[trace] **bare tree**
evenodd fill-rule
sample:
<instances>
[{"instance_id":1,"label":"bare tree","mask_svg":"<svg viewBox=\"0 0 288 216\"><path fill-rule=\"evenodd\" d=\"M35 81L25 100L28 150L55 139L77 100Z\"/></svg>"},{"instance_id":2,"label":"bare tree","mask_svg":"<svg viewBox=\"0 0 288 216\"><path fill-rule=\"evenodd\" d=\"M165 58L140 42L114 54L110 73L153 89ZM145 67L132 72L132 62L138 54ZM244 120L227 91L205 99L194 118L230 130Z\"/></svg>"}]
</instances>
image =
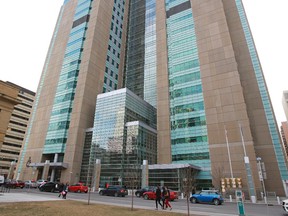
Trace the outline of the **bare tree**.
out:
<instances>
[{"instance_id":1,"label":"bare tree","mask_svg":"<svg viewBox=\"0 0 288 216\"><path fill-rule=\"evenodd\" d=\"M127 169L125 173L125 177L124 181L126 186L132 190L131 203L131 211L135 210L134 209L134 191L141 183L140 184L141 176L141 172L140 165L137 165L129 164Z\"/></svg>"},{"instance_id":2,"label":"bare tree","mask_svg":"<svg viewBox=\"0 0 288 216\"><path fill-rule=\"evenodd\" d=\"M189 166L181 170L181 175L180 175L183 182L182 185L182 190L184 191L184 195L186 198L187 210L188 216L190 216L190 199L189 201L191 191L193 191L195 186L195 176L197 172L197 171L190 166Z\"/></svg>"},{"instance_id":3,"label":"bare tree","mask_svg":"<svg viewBox=\"0 0 288 216\"><path fill-rule=\"evenodd\" d=\"M212 167L211 173L212 177L212 183L215 189L219 190L219 192L222 192L221 187L221 179L225 177L224 174L224 168L223 164L218 164L213 166Z\"/></svg>"}]
</instances>

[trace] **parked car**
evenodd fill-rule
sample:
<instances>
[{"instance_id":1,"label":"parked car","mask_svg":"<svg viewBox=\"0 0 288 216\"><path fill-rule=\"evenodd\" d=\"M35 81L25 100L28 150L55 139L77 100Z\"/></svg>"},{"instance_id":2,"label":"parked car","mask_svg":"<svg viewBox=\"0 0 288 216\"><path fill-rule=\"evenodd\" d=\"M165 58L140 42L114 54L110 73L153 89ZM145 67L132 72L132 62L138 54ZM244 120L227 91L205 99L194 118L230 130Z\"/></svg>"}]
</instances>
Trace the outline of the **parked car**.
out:
<instances>
[{"instance_id":1,"label":"parked car","mask_svg":"<svg viewBox=\"0 0 288 216\"><path fill-rule=\"evenodd\" d=\"M37 187L38 187L43 184L49 181L42 179L40 179L36 181L37 185Z\"/></svg>"},{"instance_id":2,"label":"parked car","mask_svg":"<svg viewBox=\"0 0 288 216\"><path fill-rule=\"evenodd\" d=\"M23 181L20 180L6 179L4 183L4 186L8 188L19 188L23 189L25 185Z\"/></svg>"},{"instance_id":3,"label":"parked car","mask_svg":"<svg viewBox=\"0 0 288 216\"><path fill-rule=\"evenodd\" d=\"M45 192L58 192L60 191L60 187L57 186L60 184L53 182L46 182L46 183L39 186L39 190Z\"/></svg>"},{"instance_id":4,"label":"parked car","mask_svg":"<svg viewBox=\"0 0 288 216\"><path fill-rule=\"evenodd\" d=\"M80 193L82 192L87 193L88 191L88 187L86 186L82 183L78 183L73 185L72 185L68 187L68 191L71 192L76 192Z\"/></svg>"},{"instance_id":5,"label":"parked car","mask_svg":"<svg viewBox=\"0 0 288 216\"><path fill-rule=\"evenodd\" d=\"M143 193L143 198L147 200L155 200L156 198L156 188L155 190L149 191ZM178 199L178 192L170 190L169 189L170 193L170 201L175 201L173 200Z\"/></svg>"},{"instance_id":6,"label":"parked car","mask_svg":"<svg viewBox=\"0 0 288 216\"><path fill-rule=\"evenodd\" d=\"M126 188L122 186L117 186L119 185L114 186L110 185L112 186L108 186L108 188L105 188L99 191L99 194L102 195L114 196L116 197L120 196L124 197L129 194L128 193L128 192Z\"/></svg>"},{"instance_id":7,"label":"parked car","mask_svg":"<svg viewBox=\"0 0 288 216\"><path fill-rule=\"evenodd\" d=\"M37 184L36 181L30 180L28 180L24 182L25 186L25 188L37 188Z\"/></svg>"},{"instance_id":8,"label":"parked car","mask_svg":"<svg viewBox=\"0 0 288 216\"><path fill-rule=\"evenodd\" d=\"M4 176L1 176L0 174L0 185L1 187L4 183L4 179L5 180Z\"/></svg>"},{"instance_id":9,"label":"parked car","mask_svg":"<svg viewBox=\"0 0 288 216\"><path fill-rule=\"evenodd\" d=\"M141 189L137 190L136 190L135 194L137 197L141 197L144 195L142 194L148 191L151 191L156 190L154 186L149 186L151 187L145 187Z\"/></svg>"},{"instance_id":10,"label":"parked car","mask_svg":"<svg viewBox=\"0 0 288 216\"><path fill-rule=\"evenodd\" d=\"M285 212L288 212L288 199L286 199L282 201L282 206Z\"/></svg>"},{"instance_id":11,"label":"parked car","mask_svg":"<svg viewBox=\"0 0 288 216\"><path fill-rule=\"evenodd\" d=\"M204 190L206 191L202 191L199 193L193 194L190 198L190 202L193 203L208 203L216 205L221 205L224 201L223 197L217 192L219 191L211 190Z\"/></svg>"}]
</instances>

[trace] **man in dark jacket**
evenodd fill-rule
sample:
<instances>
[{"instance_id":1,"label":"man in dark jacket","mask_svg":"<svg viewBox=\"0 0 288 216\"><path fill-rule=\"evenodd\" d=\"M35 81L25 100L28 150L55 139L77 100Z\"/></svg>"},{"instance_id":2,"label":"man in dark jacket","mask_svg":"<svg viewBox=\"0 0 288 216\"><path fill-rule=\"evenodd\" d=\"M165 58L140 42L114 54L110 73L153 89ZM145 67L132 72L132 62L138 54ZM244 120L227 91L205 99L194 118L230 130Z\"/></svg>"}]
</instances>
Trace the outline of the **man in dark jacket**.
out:
<instances>
[{"instance_id":1,"label":"man in dark jacket","mask_svg":"<svg viewBox=\"0 0 288 216\"><path fill-rule=\"evenodd\" d=\"M157 185L156 193L156 197L155 201L156 205L156 210L158 210L158 203L161 207L162 209L163 207L163 206L160 201L162 196L160 187L158 186Z\"/></svg>"}]
</instances>

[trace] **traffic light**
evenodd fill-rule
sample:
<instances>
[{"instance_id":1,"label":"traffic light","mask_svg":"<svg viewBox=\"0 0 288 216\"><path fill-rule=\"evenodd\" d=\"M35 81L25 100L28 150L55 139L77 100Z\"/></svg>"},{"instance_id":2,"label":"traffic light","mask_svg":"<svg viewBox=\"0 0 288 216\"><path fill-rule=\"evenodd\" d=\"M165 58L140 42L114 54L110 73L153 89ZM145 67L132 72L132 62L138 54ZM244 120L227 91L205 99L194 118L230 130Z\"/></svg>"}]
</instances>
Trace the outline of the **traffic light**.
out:
<instances>
[{"instance_id":1,"label":"traffic light","mask_svg":"<svg viewBox=\"0 0 288 216\"><path fill-rule=\"evenodd\" d=\"M230 178L225 178L226 189L227 188L231 188L231 185Z\"/></svg>"},{"instance_id":2,"label":"traffic light","mask_svg":"<svg viewBox=\"0 0 288 216\"><path fill-rule=\"evenodd\" d=\"M226 189L225 180L224 178L221 178L221 190L222 192L226 192L226 191L225 187Z\"/></svg>"},{"instance_id":3,"label":"traffic light","mask_svg":"<svg viewBox=\"0 0 288 216\"><path fill-rule=\"evenodd\" d=\"M242 179L240 178L236 178L236 182L237 188L242 188Z\"/></svg>"}]
</instances>

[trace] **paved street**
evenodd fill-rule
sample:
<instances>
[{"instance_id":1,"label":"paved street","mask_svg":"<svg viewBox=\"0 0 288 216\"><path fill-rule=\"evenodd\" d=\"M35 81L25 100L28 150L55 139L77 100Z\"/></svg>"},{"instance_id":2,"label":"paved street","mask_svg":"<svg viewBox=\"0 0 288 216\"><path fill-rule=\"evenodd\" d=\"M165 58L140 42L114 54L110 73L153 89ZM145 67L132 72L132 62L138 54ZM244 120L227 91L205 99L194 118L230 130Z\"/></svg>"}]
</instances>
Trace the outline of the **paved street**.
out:
<instances>
[{"instance_id":1,"label":"paved street","mask_svg":"<svg viewBox=\"0 0 288 216\"><path fill-rule=\"evenodd\" d=\"M37 189L11 189L9 193L5 193L0 195L0 203L5 202L37 201L63 200L57 197L58 193L41 192ZM189 203L190 208L190 212L196 215L211 216L234 216L238 215L237 207L236 203L231 203L227 202L223 205L217 206L206 204L193 204ZM246 216L288 216L283 210L281 205L273 205L257 204L245 203ZM113 197L101 196L97 193L90 193L90 203L101 203L111 205L116 205L130 207L132 198L131 196L123 197ZM149 209L153 210L155 207L155 202L151 200L145 200L141 198L134 197L134 204L135 208ZM179 200L172 202L173 211L176 212L187 213L187 207L186 200ZM68 193L67 199L83 201L88 203L88 194L81 193Z\"/></svg>"}]
</instances>

